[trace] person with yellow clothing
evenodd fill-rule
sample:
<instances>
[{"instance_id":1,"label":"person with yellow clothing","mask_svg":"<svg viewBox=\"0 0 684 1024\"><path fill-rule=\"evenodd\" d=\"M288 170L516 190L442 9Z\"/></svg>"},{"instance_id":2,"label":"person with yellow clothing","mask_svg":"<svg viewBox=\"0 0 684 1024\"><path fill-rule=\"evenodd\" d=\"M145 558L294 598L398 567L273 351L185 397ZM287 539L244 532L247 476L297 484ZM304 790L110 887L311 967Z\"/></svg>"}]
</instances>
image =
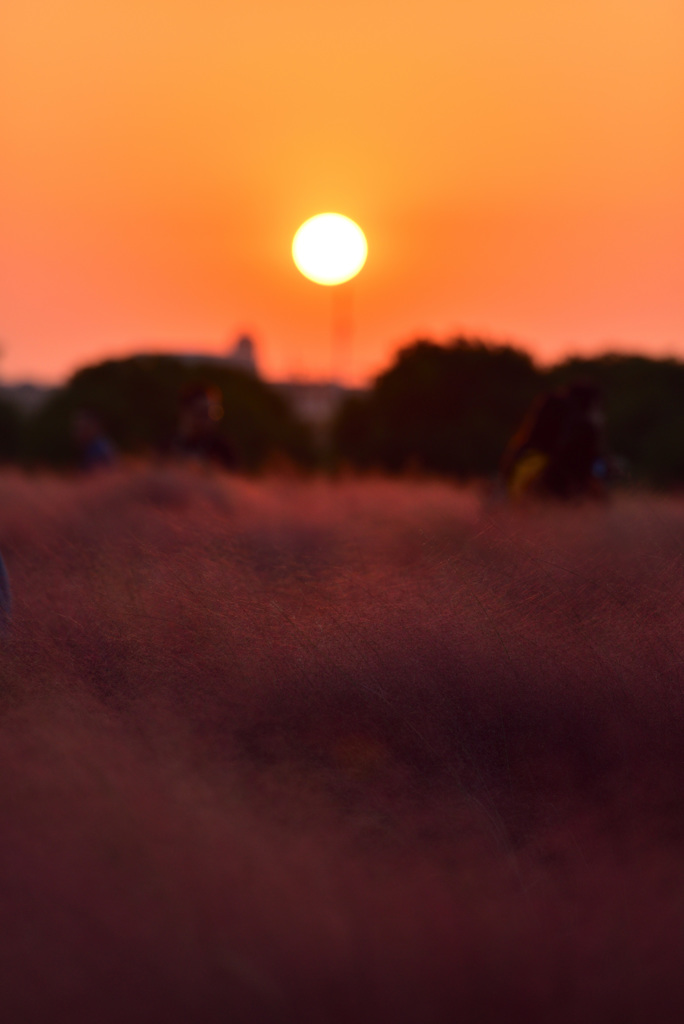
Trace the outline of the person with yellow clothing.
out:
<instances>
[{"instance_id":1,"label":"person with yellow clothing","mask_svg":"<svg viewBox=\"0 0 684 1024\"><path fill-rule=\"evenodd\" d=\"M567 499L589 496L600 497L605 493L605 461L603 431L603 415L600 392L596 386L588 382L580 382L542 394L533 404L507 448L502 461L502 474L507 492L514 501L529 496L545 496Z\"/></svg>"}]
</instances>

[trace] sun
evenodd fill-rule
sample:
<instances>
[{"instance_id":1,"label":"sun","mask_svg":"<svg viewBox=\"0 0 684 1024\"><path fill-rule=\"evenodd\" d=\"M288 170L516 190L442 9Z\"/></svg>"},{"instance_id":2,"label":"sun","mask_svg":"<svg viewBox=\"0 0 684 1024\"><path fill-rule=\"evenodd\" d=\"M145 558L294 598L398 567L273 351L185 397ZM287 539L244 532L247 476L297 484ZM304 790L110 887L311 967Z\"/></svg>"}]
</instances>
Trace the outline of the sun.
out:
<instances>
[{"instance_id":1,"label":"sun","mask_svg":"<svg viewBox=\"0 0 684 1024\"><path fill-rule=\"evenodd\" d=\"M365 236L360 227L349 218L340 214L327 212L317 215L304 222L295 234L292 245L292 253L295 264L302 274L318 284L329 285L340 284L356 276L366 261L368 248Z\"/></svg>"}]
</instances>

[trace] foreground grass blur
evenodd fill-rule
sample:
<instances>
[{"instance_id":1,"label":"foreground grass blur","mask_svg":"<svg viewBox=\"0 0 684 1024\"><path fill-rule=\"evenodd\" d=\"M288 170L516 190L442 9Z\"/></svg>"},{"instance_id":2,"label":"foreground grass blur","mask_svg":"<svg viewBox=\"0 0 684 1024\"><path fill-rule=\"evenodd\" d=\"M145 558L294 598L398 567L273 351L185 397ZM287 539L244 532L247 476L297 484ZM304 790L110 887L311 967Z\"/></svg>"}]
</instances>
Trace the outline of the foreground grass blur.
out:
<instances>
[{"instance_id":1,"label":"foreground grass blur","mask_svg":"<svg viewBox=\"0 0 684 1024\"><path fill-rule=\"evenodd\" d=\"M171 469L144 469L77 481L9 476L0 478L0 545L12 576L16 618L0 653L0 894L4 1021L219 1021L378 1022L679 1020L684 1012L684 812L682 572L684 501L625 495L608 507L515 509L483 505L477 493L436 483L248 481Z\"/></svg>"}]
</instances>

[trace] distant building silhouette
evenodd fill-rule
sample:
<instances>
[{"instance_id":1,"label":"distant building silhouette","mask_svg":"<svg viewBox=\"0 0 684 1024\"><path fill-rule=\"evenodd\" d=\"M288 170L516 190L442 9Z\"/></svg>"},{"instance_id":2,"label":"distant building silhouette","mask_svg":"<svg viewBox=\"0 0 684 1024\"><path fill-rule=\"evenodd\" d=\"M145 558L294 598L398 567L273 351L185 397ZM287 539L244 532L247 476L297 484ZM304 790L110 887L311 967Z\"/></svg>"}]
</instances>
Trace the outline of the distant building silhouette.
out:
<instances>
[{"instance_id":1,"label":"distant building silhouette","mask_svg":"<svg viewBox=\"0 0 684 1024\"><path fill-rule=\"evenodd\" d=\"M233 346L228 349L224 355L219 355L199 351L178 354L174 354L175 358L187 365L208 365L220 367L237 369L255 376L259 376L255 342L249 335L245 334L238 337Z\"/></svg>"},{"instance_id":2,"label":"distant building silhouette","mask_svg":"<svg viewBox=\"0 0 684 1024\"><path fill-rule=\"evenodd\" d=\"M232 365L255 375L258 375L255 344L253 340L250 336L245 334L238 338L232 350L228 352L227 358Z\"/></svg>"}]
</instances>

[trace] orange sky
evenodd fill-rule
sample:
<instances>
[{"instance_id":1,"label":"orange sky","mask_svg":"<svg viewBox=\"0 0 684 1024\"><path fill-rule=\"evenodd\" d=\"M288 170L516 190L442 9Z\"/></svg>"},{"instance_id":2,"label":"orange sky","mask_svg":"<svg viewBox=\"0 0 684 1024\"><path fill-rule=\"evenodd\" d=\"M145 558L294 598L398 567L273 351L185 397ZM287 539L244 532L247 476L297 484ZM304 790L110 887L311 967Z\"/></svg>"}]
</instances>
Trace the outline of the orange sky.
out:
<instances>
[{"instance_id":1,"label":"orange sky","mask_svg":"<svg viewBox=\"0 0 684 1024\"><path fill-rule=\"evenodd\" d=\"M359 381L387 365L396 347L419 335L445 339L458 331L517 341L543 359L613 347L684 356L684 6L680 0L352 0L335 5L305 0L20 0L0 12L0 336L4 349L0 372L6 378L58 379L85 362L145 349L221 351L241 330L253 333L267 376L328 375L331 368L331 291L300 277L291 260L290 243L298 224L315 213L333 209L355 218L368 234L369 260L353 287L355 333L348 371Z\"/></svg>"}]
</instances>

